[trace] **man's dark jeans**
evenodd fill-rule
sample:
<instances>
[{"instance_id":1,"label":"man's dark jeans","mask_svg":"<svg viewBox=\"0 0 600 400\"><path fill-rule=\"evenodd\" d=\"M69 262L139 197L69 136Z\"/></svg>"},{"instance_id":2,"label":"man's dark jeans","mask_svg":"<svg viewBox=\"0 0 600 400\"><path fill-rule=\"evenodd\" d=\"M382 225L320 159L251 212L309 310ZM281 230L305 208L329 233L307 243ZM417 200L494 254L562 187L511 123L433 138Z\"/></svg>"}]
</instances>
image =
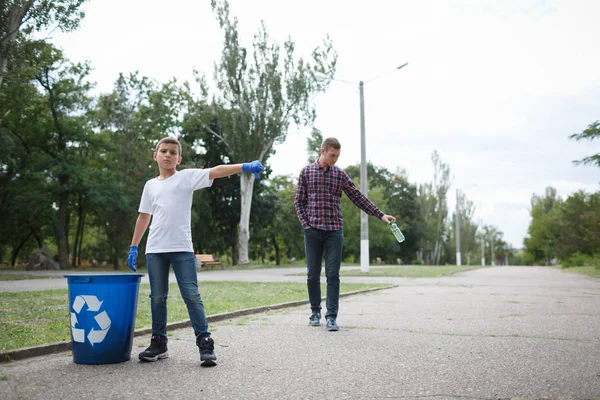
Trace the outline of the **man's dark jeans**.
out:
<instances>
[{"instance_id":1,"label":"man's dark jeans","mask_svg":"<svg viewBox=\"0 0 600 400\"><path fill-rule=\"evenodd\" d=\"M311 228L304 230L306 260L307 264L307 284L311 310L314 312L321 312L321 296L320 277L322 266L322 259L325 258L325 273L327 280L326 313L324 318L337 318L339 304L340 282L340 271L343 243L343 230L327 231Z\"/></svg>"}]
</instances>

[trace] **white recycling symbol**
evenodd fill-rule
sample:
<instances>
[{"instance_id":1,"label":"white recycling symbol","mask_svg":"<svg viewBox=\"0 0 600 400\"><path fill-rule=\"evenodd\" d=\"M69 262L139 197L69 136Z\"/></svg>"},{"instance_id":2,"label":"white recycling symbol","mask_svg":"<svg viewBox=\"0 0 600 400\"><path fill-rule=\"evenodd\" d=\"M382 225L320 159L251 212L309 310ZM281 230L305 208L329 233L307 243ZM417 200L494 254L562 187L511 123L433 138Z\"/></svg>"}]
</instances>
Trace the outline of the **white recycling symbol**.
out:
<instances>
[{"instance_id":1,"label":"white recycling symbol","mask_svg":"<svg viewBox=\"0 0 600 400\"><path fill-rule=\"evenodd\" d=\"M97 297L92 295L80 295L75 298L72 307L75 312L71 312L71 331L74 342L85 343L85 330L77 327L78 321L77 316L81 311L84 305L87 304L88 308L87 312L98 312L103 302L104 301L99 301ZM106 311L102 311L95 316L94 318L102 330L97 330L92 327L87 336L89 341L92 346L103 341L106 336L111 325L111 321Z\"/></svg>"}]
</instances>

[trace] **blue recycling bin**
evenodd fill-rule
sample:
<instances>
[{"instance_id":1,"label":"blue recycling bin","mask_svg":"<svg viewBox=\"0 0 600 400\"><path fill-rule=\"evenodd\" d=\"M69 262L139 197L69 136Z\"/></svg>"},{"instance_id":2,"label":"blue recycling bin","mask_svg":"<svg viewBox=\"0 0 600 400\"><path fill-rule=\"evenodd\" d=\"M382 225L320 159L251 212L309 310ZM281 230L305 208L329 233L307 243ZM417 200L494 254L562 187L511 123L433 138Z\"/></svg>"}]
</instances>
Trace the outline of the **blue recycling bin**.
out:
<instances>
[{"instance_id":1,"label":"blue recycling bin","mask_svg":"<svg viewBox=\"0 0 600 400\"><path fill-rule=\"evenodd\" d=\"M133 341L140 279L145 274L112 274L68 274L63 276L68 279L69 303L73 361L79 364L106 364L123 362L130 360Z\"/></svg>"}]
</instances>

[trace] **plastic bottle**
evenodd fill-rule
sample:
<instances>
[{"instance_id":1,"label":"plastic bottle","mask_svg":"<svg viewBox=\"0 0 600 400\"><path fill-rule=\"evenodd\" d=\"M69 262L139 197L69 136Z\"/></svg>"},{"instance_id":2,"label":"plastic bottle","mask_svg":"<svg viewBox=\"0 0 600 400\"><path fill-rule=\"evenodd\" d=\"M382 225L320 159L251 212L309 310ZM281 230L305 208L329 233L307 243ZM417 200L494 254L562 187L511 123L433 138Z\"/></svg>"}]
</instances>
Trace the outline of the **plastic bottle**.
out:
<instances>
[{"instance_id":1,"label":"plastic bottle","mask_svg":"<svg viewBox=\"0 0 600 400\"><path fill-rule=\"evenodd\" d=\"M398 227L395 222L390 221L389 223L389 227L392 232L396 238L399 243L403 242L405 239L405 238L401 231Z\"/></svg>"}]
</instances>

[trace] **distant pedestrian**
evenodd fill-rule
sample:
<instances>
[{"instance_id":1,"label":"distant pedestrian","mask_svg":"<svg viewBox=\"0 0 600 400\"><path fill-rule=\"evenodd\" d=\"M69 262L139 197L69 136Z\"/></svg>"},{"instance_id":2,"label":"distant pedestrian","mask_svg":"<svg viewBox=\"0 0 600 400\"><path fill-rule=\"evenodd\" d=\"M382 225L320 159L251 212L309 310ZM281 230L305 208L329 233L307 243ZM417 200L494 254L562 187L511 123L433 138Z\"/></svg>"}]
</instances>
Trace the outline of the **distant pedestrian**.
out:
<instances>
[{"instance_id":1,"label":"distant pedestrian","mask_svg":"<svg viewBox=\"0 0 600 400\"><path fill-rule=\"evenodd\" d=\"M325 257L325 273L327 281L326 310L326 326L329 331L337 331L339 327L336 322L338 314L340 285L340 271L343 243L343 222L341 208L342 191L359 208L369 215L374 216L386 223L397 220L393 216L384 214L363 194L359 191L345 171L335 166L341 151L341 145L336 138L331 137L324 140L320 149L321 155L316 162L303 168L300 173L294 203L298 217L304 229L304 234L307 269L307 287L312 312L309 318L309 326L319 326L321 317L321 297L320 278L323 257Z\"/></svg>"},{"instance_id":2,"label":"distant pedestrian","mask_svg":"<svg viewBox=\"0 0 600 400\"><path fill-rule=\"evenodd\" d=\"M186 304L199 351L202 366L215 366L217 357L214 352L214 342L208 329L208 324L203 303L198 288L198 280L191 233L191 209L194 191L211 186L214 179L230 176L243 171L253 173L258 179L258 174L264 169L259 160L250 163L222 165L206 169L186 169L178 172L176 168L182 162L180 142L173 138L162 138L157 145L153 157L159 168L159 176L146 182L140 202L139 213L131 243L128 261L129 267L135 272L139 243L152 220L146 246L146 255L150 285L150 297L152 320L152 335L150 346L138 355L141 361L154 361L168 357L167 340L167 301L169 286L169 268L173 267L181 295Z\"/></svg>"}]
</instances>

